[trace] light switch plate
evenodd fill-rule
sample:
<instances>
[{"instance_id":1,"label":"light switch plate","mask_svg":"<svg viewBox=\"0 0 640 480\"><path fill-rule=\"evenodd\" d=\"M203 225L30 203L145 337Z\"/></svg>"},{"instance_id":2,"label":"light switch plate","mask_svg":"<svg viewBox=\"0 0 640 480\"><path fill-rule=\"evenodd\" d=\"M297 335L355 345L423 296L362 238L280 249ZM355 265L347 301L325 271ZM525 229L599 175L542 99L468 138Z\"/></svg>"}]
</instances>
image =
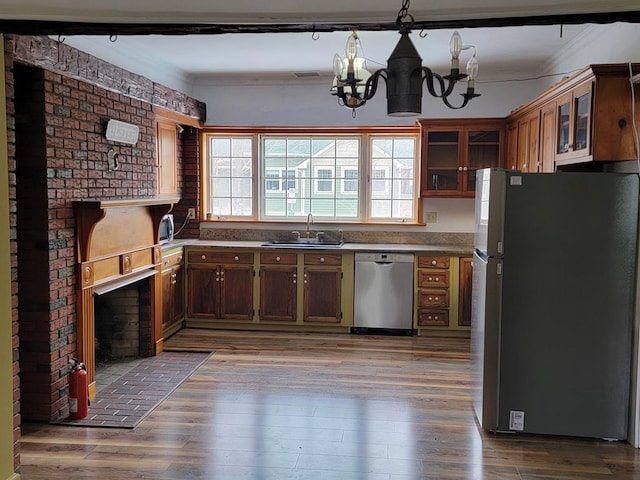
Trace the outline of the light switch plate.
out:
<instances>
[{"instance_id":1,"label":"light switch plate","mask_svg":"<svg viewBox=\"0 0 640 480\"><path fill-rule=\"evenodd\" d=\"M195 219L195 208L188 208L188 218L191 219Z\"/></svg>"},{"instance_id":2,"label":"light switch plate","mask_svg":"<svg viewBox=\"0 0 640 480\"><path fill-rule=\"evenodd\" d=\"M426 212L425 215L425 222L428 223L437 223L437 212Z\"/></svg>"}]
</instances>

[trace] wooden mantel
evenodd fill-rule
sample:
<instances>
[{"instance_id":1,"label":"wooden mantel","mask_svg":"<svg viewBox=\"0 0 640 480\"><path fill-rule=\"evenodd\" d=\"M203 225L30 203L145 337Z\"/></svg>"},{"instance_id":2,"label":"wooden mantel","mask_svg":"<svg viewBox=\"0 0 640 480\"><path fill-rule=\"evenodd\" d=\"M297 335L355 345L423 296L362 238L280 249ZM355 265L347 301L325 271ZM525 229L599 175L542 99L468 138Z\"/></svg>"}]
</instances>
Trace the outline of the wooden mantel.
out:
<instances>
[{"instance_id":1,"label":"wooden mantel","mask_svg":"<svg viewBox=\"0 0 640 480\"><path fill-rule=\"evenodd\" d=\"M176 197L155 197L151 198L116 200L91 200L74 202L76 218L76 242L78 262L78 296L77 349L79 358L84 362L87 368L90 398L94 399L96 394L95 375L95 314L94 296L96 288L136 281L141 278L150 277L152 316L152 342L147 351L154 355L162 352L161 303L161 249L159 243L159 226L162 218L180 199Z\"/></svg>"}]
</instances>

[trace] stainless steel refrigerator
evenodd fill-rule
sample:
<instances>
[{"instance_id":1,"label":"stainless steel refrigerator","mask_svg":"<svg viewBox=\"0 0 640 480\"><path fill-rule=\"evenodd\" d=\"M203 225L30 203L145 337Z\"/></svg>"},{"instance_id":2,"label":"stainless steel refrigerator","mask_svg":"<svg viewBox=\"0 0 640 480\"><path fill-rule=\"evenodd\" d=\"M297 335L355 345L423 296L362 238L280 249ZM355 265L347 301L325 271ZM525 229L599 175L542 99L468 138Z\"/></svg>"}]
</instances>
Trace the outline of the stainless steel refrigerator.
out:
<instances>
[{"instance_id":1,"label":"stainless steel refrigerator","mask_svg":"<svg viewBox=\"0 0 640 480\"><path fill-rule=\"evenodd\" d=\"M637 175L608 173L522 173L497 169L484 169L477 172L475 250L473 264L472 325L472 361L475 380L474 409L482 427L492 431L519 432L615 439L627 439L636 269L639 182Z\"/></svg>"}]
</instances>

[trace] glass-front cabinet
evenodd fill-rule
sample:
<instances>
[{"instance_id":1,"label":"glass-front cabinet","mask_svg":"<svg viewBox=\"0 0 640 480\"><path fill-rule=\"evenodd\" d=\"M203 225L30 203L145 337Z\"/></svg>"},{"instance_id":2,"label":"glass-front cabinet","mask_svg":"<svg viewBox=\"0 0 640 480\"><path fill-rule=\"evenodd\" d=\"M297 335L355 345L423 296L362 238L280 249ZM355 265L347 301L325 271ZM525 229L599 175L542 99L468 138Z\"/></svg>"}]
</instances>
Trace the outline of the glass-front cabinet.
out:
<instances>
[{"instance_id":1,"label":"glass-front cabinet","mask_svg":"<svg viewBox=\"0 0 640 480\"><path fill-rule=\"evenodd\" d=\"M422 132L421 192L421 196L474 197L476 170L482 168L503 166L504 119L470 119L428 120L419 120Z\"/></svg>"},{"instance_id":2,"label":"glass-front cabinet","mask_svg":"<svg viewBox=\"0 0 640 480\"><path fill-rule=\"evenodd\" d=\"M590 155L591 139L592 84L589 82L558 98L556 103L557 123L556 162L560 163L570 161L577 157L584 157Z\"/></svg>"}]
</instances>

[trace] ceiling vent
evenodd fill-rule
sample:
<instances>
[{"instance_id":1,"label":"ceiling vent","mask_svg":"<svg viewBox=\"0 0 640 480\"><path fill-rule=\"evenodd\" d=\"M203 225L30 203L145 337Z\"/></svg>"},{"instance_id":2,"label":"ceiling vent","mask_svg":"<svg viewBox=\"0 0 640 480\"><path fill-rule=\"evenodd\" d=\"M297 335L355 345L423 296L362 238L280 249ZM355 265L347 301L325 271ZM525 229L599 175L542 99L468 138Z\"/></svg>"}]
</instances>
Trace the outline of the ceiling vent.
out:
<instances>
[{"instance_id":1,"label":"ceiling vent","mask_svg":"<svg viewBox=\"0 0 640 480\"><path fill-rule=\"evenodd\" d=\"M320 73L318 72L313 71L309 71L307 72L293 72L293 75L298 78L318 77L320 77Z\"/></svg>"}]
</instances>

